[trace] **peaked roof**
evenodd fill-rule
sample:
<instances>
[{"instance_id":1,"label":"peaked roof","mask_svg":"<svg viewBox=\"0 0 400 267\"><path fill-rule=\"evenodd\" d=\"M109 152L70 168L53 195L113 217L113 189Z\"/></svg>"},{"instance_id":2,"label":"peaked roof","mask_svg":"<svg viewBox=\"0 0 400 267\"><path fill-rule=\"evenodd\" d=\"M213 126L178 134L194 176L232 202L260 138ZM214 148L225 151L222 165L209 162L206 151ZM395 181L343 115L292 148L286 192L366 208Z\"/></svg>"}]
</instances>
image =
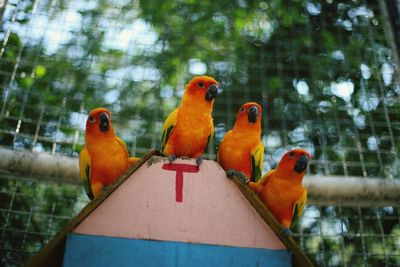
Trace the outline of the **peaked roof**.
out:
<instances>
[{"instance_id":1,"label":"peaked roof","mask_svg":"<svg viewBox=\"0 0 400 267\"><path fill-rule=\"evenodd\" d=\"M199 168L193 165L193 160L178 160L172 164L164 164L165 158L160 158L161 154L156 151L151 151L138 164L134 166L116 182L109 187L106 192L91 202L74 218L50 241L43 247L41 251L27 262L26 266L49 266L62 265L65 243L67 234L71 232L93 235L188 242L245 247L253 247L273 249L289 249L293 254L293 266L312 266L311 262L301 251L297 246L292 237L283 234L283 228L266 208L255 193L241 182L236 176L232 178L234 186L230 180L225 177L225 173L215 161L204 161L200 168L203 174L198 176ZM248 205L247 198L253 206ZM120 187L123 182L124 186Z\"/></svg>"}]
</instances>

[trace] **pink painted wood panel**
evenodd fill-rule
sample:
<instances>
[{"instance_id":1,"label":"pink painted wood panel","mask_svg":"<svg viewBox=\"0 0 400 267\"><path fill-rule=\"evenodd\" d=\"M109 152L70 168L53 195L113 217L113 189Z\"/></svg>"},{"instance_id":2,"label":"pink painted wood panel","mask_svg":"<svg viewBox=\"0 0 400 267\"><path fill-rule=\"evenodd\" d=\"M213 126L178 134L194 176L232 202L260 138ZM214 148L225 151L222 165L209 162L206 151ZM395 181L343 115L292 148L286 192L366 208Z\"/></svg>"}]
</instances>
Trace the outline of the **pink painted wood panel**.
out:
<instances>
[{"instance_id":1,"label":"pink painted wood panel","mask_svg":"<svg viewBox=\"0 0 400 267\"><path fill-rule=\"evenodd\" d=\"M132 175L79 225L74 229L74 233L119 237L187 242L255 248L286 249L283 244L234 184L226 176L224 171L216 162L207 160L203 161L198 172L194 160L186 159L179 159L173 162L182 166L171 165L162 158L153 157L150 161L159 160L150 165L146 163ZM190 172L178 173L172 169L185 169Z\"/></svg>"}]
</instances>

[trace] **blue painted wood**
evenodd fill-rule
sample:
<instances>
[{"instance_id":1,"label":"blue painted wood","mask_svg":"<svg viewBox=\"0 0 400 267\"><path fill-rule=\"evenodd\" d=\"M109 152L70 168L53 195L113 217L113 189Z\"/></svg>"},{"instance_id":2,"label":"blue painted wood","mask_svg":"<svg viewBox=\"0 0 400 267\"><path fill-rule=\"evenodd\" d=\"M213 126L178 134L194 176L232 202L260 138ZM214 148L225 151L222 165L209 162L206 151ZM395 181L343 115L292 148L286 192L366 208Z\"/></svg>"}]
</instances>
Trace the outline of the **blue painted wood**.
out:
<instances>
[{"instance_id":1,"label":"blue painted wood","mask_svg":"<svg viewBox=\"0 0 400 267\"><path fill-rule=\"evenodd\" d=\"M75 234L68 234L63 265L65 267L78 267L125 266L130 266L157 267L164 266L168 267L177 266L192 266L196 267L211 266L257 266L280 267L292 266L292 256L291 252L284 250L274 250L255 248L245 248L200 244L164 241L143 240Z\"/></svg>"}]
</instances>

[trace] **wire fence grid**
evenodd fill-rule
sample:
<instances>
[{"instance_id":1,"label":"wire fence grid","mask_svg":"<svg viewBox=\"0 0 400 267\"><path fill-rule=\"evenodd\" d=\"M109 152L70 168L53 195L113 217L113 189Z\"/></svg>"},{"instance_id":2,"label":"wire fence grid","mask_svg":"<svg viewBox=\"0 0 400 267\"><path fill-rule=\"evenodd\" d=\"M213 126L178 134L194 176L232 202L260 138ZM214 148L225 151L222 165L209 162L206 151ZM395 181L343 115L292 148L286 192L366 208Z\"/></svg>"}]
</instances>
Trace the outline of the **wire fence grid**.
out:
<instances>
[{"instance_id":1,"label":"wire fence grid","mask_svg":"<svg viewBox=\"0 0 400 267\"><path fill-rule=\"evenodd\" d=\"M84 1L2 0L0 35L0 145L8 149L77 157L84 142L84 128L87 114L93 107L104 106L111 110L114 128L126 143L132 155L142 156L151 148L159 148L162 124L168 113L179 103L185 84L193 75L206 74L214 76L220 83L222 89L216 100L214 110L215 136L205 156L214 160L218 145L226 131L232 128L239 107L246 101L258 101L263 107L263 142L265 146L265 171L273 168L287 149L299 146L308 150L312 155L309 173L322 176L334 175L389 179L400 179L400 88L397 44L390 34L398 34L396 28L390 28L385 5L376 1L357 0L349 1L246 1L136 1L112 0ZM306 253L320 266L400 266L400 217L398 207L352 207L308 205L299 228L295 236ZM0 170L0 266L18 266L35 253L71 218L88 202L82 188L78 185L49 182Z\"/></svg>"}]
</instances>

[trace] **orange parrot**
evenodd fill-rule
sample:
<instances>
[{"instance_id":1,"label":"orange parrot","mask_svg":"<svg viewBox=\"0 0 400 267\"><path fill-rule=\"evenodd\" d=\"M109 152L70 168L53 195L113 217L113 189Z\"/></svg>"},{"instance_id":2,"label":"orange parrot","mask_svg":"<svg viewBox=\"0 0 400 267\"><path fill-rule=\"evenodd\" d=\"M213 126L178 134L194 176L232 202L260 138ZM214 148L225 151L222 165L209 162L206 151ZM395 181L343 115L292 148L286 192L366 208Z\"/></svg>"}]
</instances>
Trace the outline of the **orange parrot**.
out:
<instances>
[{"instance_id":1,"label":"orange parrot","mask_svg":"<svg viewBox=\"0 0 400 267\"><path fill-rule=\"evenodd\" d=\"M86 123L85 140L85 144L80 153L79 161L80 173L84 188L89 198L92 199L100 194L103 188L117 179L132 165L138 161L138 158L129 157L128 151L125 144L120 138L115 135L111 122L110 115L110 111L104 108L97 108L91 111Z\"/></svg>"},{"instance_id":2,"label":"orange parrot","mask_svg":"<svg viewBox=\"0 0 400 267\"><path fill-rule=\"evenodd\" d=\"M302 185L302 180L306 172L307 165L310 160L310 154L306 151L302 149L294 149L284 154L276 169L270 171L257 183L250 182L248 186L258 194L260 198L281 224L289 230L295 226L298 222L299 217L302 215L307 199L307 191Z\"/></svg>"},{"instance_id":3,"label":"orange parrot","mask_svg":"<svg viewBox=\"0 0 400 267\"><path fill-rule=\"evenodd\" d=\"M242 176L236 172L244 174L247 178L241 178L252 181L257 181L261 178L264 158L264 146L260 139L261 137L261 118L262 110L260 105L254 102L250 102L243 105L239 110L234 127L224 137L220 145L217 156L217 160L224 170L226 170L229 176L235 173L239 176Z\"/></svg>"},{"instance_id":4,"label":"orange parrot","mask_svg":"<svg viewBox=\"0 0 400 267\"><path fill-rule=\"evenodd\" d=\"M185 156L193 158L197 158L197 164L201 164L201 156L206 150L208 145L214 134L214 128L212 114L214 100L218 93L218 82L210 76L196 76L186 86L180 106L170 113L163 125L162 132L162 153L168 156L169 160L173 161L176 157Z\"/></svg>"}]
</instances>

